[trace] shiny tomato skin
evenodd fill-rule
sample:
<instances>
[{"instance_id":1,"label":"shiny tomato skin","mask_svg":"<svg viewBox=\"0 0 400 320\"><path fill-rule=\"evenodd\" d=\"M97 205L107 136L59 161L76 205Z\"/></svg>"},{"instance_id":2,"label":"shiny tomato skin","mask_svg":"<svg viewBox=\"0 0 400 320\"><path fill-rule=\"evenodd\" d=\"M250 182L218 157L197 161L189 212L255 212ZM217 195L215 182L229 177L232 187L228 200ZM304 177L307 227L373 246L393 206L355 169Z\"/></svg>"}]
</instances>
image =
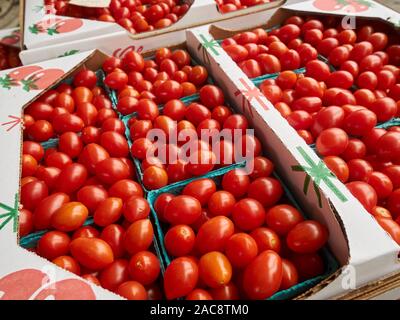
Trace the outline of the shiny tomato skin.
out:
<instances>
[{"instance_id":1,"label":"shiny tomato skin","mask_svg":"<svg viewBox=\"0 0 400 320\"><path fill-rule=\"evenodd\" d=\"M166 206L164 214L164 218L170 223L174 225L181 224L187 224L189 225L195 222L199 217L201 213L201 205L199 201L195 198L191 196L184 195L180 195L173 198Z\"/></svg>"},{"instance_id":2,"label":"shiny tomato skin","mask_svg":"<svg viewBox=\"0 0 400 320\"><path fill-rule=\"evenodd\" d=\"M158 217L161 221L166 222L165 217L164 219L165 209L167 205L167 204L176 196L170 193L163 193L159 196L158 196L154 203L154 209L156 212Z\"/></svg>"},{"instance_id":3,"label":"shiny tomato skin","mask_svg":"<svg viewBox=\"0 0 400 320\"><path fill-rule=\"evenodd\" d=\"M104 227L118 221L122 214L122 210L123 204L122 199L114 197L109 197L101 202L99 204L94 212L93 219L94 217L94 223L99 226Z\"/></svg>"},{"instance_id":4,"label":"shiny tomato skin","mask_svg":"<svg viewBox=\"0 0 400 320\"><path fill-rule=\"evenodd\" d=\"M205 179L201 179L193 181L186 185L182 192L183 195L186 195L191 196L195 198L200 202L201 206L203 206L208 203L208 202L210 198L216 191L216 186L215 182L211 179L203 178Z\"/></svg>"},{"instance_id":5,"label":"shiny tomato skin","mask_svg":"<svg viewBox=\"0 0 400 320\"><path fill-rule=\"evenodd\" d=\"M102 287L111 291L115 291L118 287L120 285L125 282L129 280L129 271L128 267L129 263L126 259L117 259L108 266L102 270L99 276L99 280Z\"/></svg>"},{"instance_id":6,"label":"shiny tomato skin","mask_svg":"<svg viewBox=\"0 0 400 320\"><path fill-rule=\"evenodd\" d=\"M33 216L32 212L26 209L23 209L19 210L18 222L19 230L19 237L23 237L27 235L33 231L34 225Z\"/></svg>"},{"instance_id":7,"label":"shiny tomato skin","mask_svg":"<svg viewBox=\"0 0 400 320\"><path fill-rule=\"evenodd\" d=\"M323 160L328 168L332 171L341 182L346 183L349 178L349 168L345 161L342 158L334 156L328 156L323 159Z\"/></svg>"},{"instance_id":8,"label":"shiny tomato skin","mask_svg":"<svg viewBox=\"0 0 400 320\"><path fill-rule=\"evenodd\" d=\"M107 151L110 155L112 157L124 157L128 156L129 152L129 148L128 143L125 137L122 135L116 132L112 131L107 131L102 134L100 138L100 143Z\"/></svg>"},{"instance_id":9,"label":"shiny tomato skin","mask_svg":"<svg viewBox=\"0 0 400 320\"><path fill-rule=\"evenodd\" d=\"M64 169L67 165L72 164L72 160L69 156L62 152L54 151L54 152L47 154L45 154L45 163L47 167L55 167L60 169ZM50 150L51 149L47 149L46 151Z\"/></svg>"},{"instance_id":10,"label":"shiny tomato skin","mask_svg":"<svg viewBox=\"0 0 400 320\"><path fill-rule=\"evenodd\" d=\"M218 191L213 194L210 198L208 202L208 209L211 215L215 216L220 215L229 216L232 212L232 210L236 202L235 198L234 197L230 192L225 191L221 190L223 191Z\"/></svg>"},{"instance_id":11,"label":"shiny tomato skin","mask_svg":"<svg viewBox=\"0 0 400 320\"><path fill-rule=\"evenodd\" d=\"M393 239L398 244L400 244L400 227L398 223L393 220L388 218L376 217L376 219L379 224Z\"/></svg>"},{"instance_id":12,"label":"shiny tomato skin","mask_svg":"<svg viewBox=\"0 0 400 320\"><path fill-rule=\"evenodd\" d=\"M83 266L91 270L100 270L111 264L114 260L113 253L110 246L104 241L100 239L96 238L78 238L71 241L70 248L71 255Z\"/></svg>"},{"instance_id":13,"label":"shiny tomato skin","mask_svg":"<svg viewBox=\"0 0 400 320\"><path fill-rule=\"evenodd\" d=\"M326 227L316 221L307 220L299 223L291 230L289 232L286 239L288 247L293 251L297 253L310 253L317 252L326 242L328 238L328 231Z\"/></svg>"},{"instance_id":14,"label":"shiny tomato skin","mask_svg":"<svg viewBox=\"0 0 400 320\"><path fill-rule=\"evenodd\" d=\"M77 261L73 258L69 256L60 256L51 261L53 263L61 268L62 268L77 275L80 275L80 267Z\"/></svg>"},{"instance_id":15,"label":"shiny tomato skin","mask_svg":"<svg viewBox=\"0 0 400 320\"><path fill-rule=\"evenodd\" d=\"M149 219L142 219L136 221L129 226L125 233L123 242L125 248L130 254L134 254L140 251L147 250L152 243L154 234L153 227Z\"/></svg>"},{"instance_id":16,"label":"shiny tomato skin","mask_svg":"<svg viewBox=\"0 0 400 320\"><path fill-rule=\"evenodd\" d=\"M236 226L243 230L250 231L261 226L265 220L265 211L261 203L254 199L248 198L244 198L237 202L234 206L232 210L232 218Z\"/></svg>"},{"instance_id":17,"label":"shiny tomato skin","mask_svg":"<svg viewBox=\"0 0 400 320\"><path fill-rule=\"evenodd\" d=\"M37 251L39 255L48 259L51 260L63 255L67 255L69 250L70 240L69 236L66 233L58 231L49 231L42 236L39 240L37 246Z\"/></svg>"},{"instance_id":18,"label":"shiny tomato skin","mask_svg":"<svg viewBox=\"0 0 400 320\"><path fill-rule=\"evenodd\" d=\"M108 191L110 196L115 197L121 198L123 201L127 201L129 198L134 196L143 197L143 190L139 184L135 181L128 179L124 179L118 181L112 185Z\"/></svg>"},{"instance_id":19,"label":"shiny tomato skin","mask_svg":"<svg viewBox=\"0 0 400 320\"><path fill-rule=\"evenodd\" d=\"M38 180L34 180L22 186L21 189L20 199L21 203L25 209L31 210L31 211L35 209L42 200L43 199L48 196L48 188L44 182Z\"/></svg>"},{"instance_id":20,"label":"shiny tomato skin","mask_svg":"<svg viewBox=\"0 0 400 320\"><path fill-rule=\"evenodd\" d=\"M131 196L123 205L123 209L122 207L123 214L126 220L132 223L138 220L147 218L149 216L150 212L150 207L146 199L142 197L136 196Z\"/></svg>"},{"instance_id":21,"label":"shiny tomato skin","mask_svg":"<svg viewBox=\"0 0 400 320\"><path fill-rule=\"evenodd\" d=\"M32 156L39 162L43 159L44 154L44 150L41 144L33 141L24 141L23 144L23 154L29 154Z\"/></svg>"},{"instance_id":22,"label":"shiny tomato skin","mask_svg":"<svg viewBox=\"0 0 400 320\"><path fill-rule=\"evenodd\" d=\"M80 237L97 238L100 234L100 233L97 229L92 226L83 226L75 231L72 236L72 239L75 239Z\"/></svg>"},{"instance_id":23,"label":"shiny tomato skin","mask_svg":"<svg viewBox=\"0 0 400 320\"><path fill-rule=\"evenodd\" d=\"M149 285L156 281L160 273L160 263L156 255L148 251L140 251L131 257L129 264L129 274L132 280L138 281L140 283L144 285Z\"/></svg>"},{"instance_id":24,"label":"shiny tomato skin","mask_svg":"<svg viewBox=\"0 0 400 320\"><path fill-rule=\"evenodd\" d=\"M260 227L253 230L250 234L250 235L255 241L258 249L258 253L266 250L271 250L280 253L281 249L281 241L277 233L271 229L269 228L264 227Z\"/></svg>"},{"instance_id":25,"label":"shiny tomato skin","mask_svg":"<svg viewBox=\"0 0 400 320\"><path fill-rule=\"evenodd\" d=\"M35 209L33 218L35 229L39 230L48 229L51 225L51 219L54 213L63 205L69 202L70 200L69 196L64 193L53 193L47 197L42 200Z\"/></svg>"},{"instance_id":26,"label":"shiny tomato skin","mask_svg":"<svg viewBox=\"0 0 400 320\"><path fill-rule=\"evenodd\" d=\"M64 132L59 138L59 143L58 147L59 151L60 151L66 154L72 159L76 158L81 152L82 148L83 148L83 144L80 138L76 133L72 132Z\"/></svg>"},{"instance_id":27,"label":"shiny tomato skin","mask_svg":"<svg viewBox=\"0 0 400 320\"><path fill-rule=\"evenodd\" d=\"M199 266L199 275L201 279L208 287L213 288L228 284L230 282L232 275L232 266L228 259L225 255L220 252L213 251L205 254L200 258L198 268Z\"/></svg>"},{"instance_id":28,"label":"shiny tomato skin","mask_svg":"<svg viewBox=\"0 0 400 320\"><path fill-rule=\"evenodd\" d=\"M316 143L316 147L319 154L323 156L336 156L341 154L346 148L348 144L348 136L346 132L341 129L337 128L332 128L323 130L317 139Z\"/></svg>"},{"instance_id":29,"label":"shiny tomato skin","mask_svg":"<svg viewBox=\"0 0 400 320\"><path fill-rule=\"evenodd\" d=\"M297 270L294 264L290 261L286 259L282 259L282 279L281 283L280 290L285 290L290 288L298 283L299 278Z\"/></svg>"},{"instance_id":30,"label":"shiny tomato skin","mask_svg":"<svg viewBox=\"0 0 400 320\"><path fill-rule=\"evenodd\" d=\"M370 212L377 204L377 195L374 189L368 184L365 182L355 181L353 182L347 183L346 186L350 191L360 202L364 207L366 210Z\"/></svg>"},{"instance_id":31,"label":"shiny tomato skin","mask_svg":"<svg viewBox=\"0 0 400 320\"><path fill-rule=\"evenodd\" d=\"M52 124L55 132L60 133L64 133L69 131L74 132L79 132L83 129L84 125L84 123L82 119L76 115L66 113L55 116L54 119L53 117Z\"/></svg>"},{"instance_id":32,"label":"shiny tomato skin","mask_svg":"<svg viewBox=\"0 0 400 320\"><path fill-rule=\"evenodd\" d=\"M196 238L196 248L200 254L204 254L211 251L223 251L229 238L233 235L234 231L234 225L232 221L228 218L223 216L218 216L210 219L203 224L198 231Z\"/></svg>"},{"instance_id":33,"label":"shiny tomato skin","mask_svg":"<svg viewBox=\"0 0 400 320\"><path fill-rule=\"evenodd\" d=\"M129 300L147 300L148 296L146 290L143 285L136 281L127 281L118 286L118 287L115 292L119 295Z\"/></svg>"},{"instance_id":34,"label":"shiny tomato skin","mask_svg":"<svg viewBox=\"0 0 400 320\"><path fill-rule=\"evenodd\" d=\"M124 228L121 225L117 224L110 224L103 229L100 235L100 238L106 242L111 248L113 252L115 258L120 258L125 254L125 250L123 241L125 232Z\"/></svg>"},{"instance_id":35,"label":"shiny tomato skin","mask_svg":"<svg viewBox=\"0 0 400 320\"><path fill-rule=\"evenodd\" d=\"M187 255L191 253L194 247L196 238L195 234L193 230L190 226L186 225L175 225L167 231L164 238L164 242L166 249L171 256L178 257Z\"/></svg>"},{"instance_id":36,"label":"shiny tomato skin","mask_svg":"<svg viewBox=\"0 0 400 320\"><path fill-rule=\"evenodd\" d=\"M266 216L266 225L280 235L285 235L299 223L303 221L304 219L300 212L294 207L286 204L281 204L283 205L278 205L271 208L267 211Z\"/></svg>"},{"instance_id":37,"label":"shiny tomato skin","mask_svg":"<svg viewBox=\"0 0 400 320\"><path fill-rule=\"evenodd\" d=\"M78 190L85 182L87 178L88 174L86 168L81 164L77 163L73 163L64 167L60 173L57 180L56 185L56 190L60 192L65 192L63 193L71 194Z\"/></svg>"},{"instance_id":38,"label":"shiny tomato skin","mask_svg":"<svg viewBox=\"0 0 400 320\"><path fill-rule=\"evenodd\" d=\"M21 177L34 176L38 168L38 164L35 158L32 156L28 154L23 154L22 157L22 164Z\"/></svg>"},{"instance_id":39,"label":"shiny tomato skin","mask_svg":"<svg viewBox=\"0 0 400 320\"><path fill-rule=\"evenodd\" d=\"M229 192L235 196L236 198L240 198L246 194L248 190L250 183L250 179L246 173L243 170L239 169L235 169L231 171L230 171L224 175L222 181L222 185L223 189Z\"/></svg>"},{"instance_id":40,"label":"shiny tomato skin","mask_svg":"<svg viewBox=\"0 0 400 320\"><path fill-rule=\"evenodd\" d=\"M186 257L181 257L172 261L168 266L164 274L164 289L166 296L166 298L170 300L185 296L191 292L195 288L198 281L199 275L198 267L194 260L190 258Z\"/></svg>"},{"instance_id":41,"label":"shiny tomato skin","mask_svg":"<svg viewBox=\"0 0 400 320\"><path fill-rule=\"evenodd\" d=\"M258 200L262 205L268 207L274 205L280 199L283 194L283 190L281 185L278 180L270 177L262 177L264 178L259 178L253 181L250 185L248 189L248 197Z\"/></svg>"},{"instance_id":42,"label":"shiny tomato skin","mask_svg":"<svg viewBox=\"0 0 400 320\"><path fill-rule=\"evenodd\" d=\"M198 301L203 300L213 300L213 298L209 292L203 289L194 289L193 291L189 293L186 297L186 300L194 300Z\"/></svg>"},{"instance_id":43,"label":"shiny tomato skin","mask_svg":"<svg viewBox=\"0 0 400 320\"><path fill-rule=\"evenodd\" d=\"M150 190L160 189L168 184L168 181L169 177L166 171L162 168L152 165L144 170L143 175L143 183L146 188Z\"/></svg>"},{"instance_id":44,"label":"shiny tomato skin","mask_svg":"<svg viewBox=\"0 0 400 320\"><path fill-rule=\"evenodd\" d=\"M246 268L244 275L244 289L247 295L251 299L265 299L271 296L279 290L282 279L282 261L278 254L273 251L267 250L258 255Z\"/></svg>"},{"instance_id":45,"label":"shiny tomato skin","mask_svg":"<svg viewBox=\"0 0 400 320\"><path fill-rule=\"evenodd\" d=\"M30 139L37 142L43 142L48 140L53 137L54 133L54 130L52 124L46 120L38 120L28 127L27 133L29 138Z\"/></svg>"},{"instance_id":46,"label":"shiny tomato skin","mask_svg":"<svg viewBox=\"0 0 400 320\"><path fill-rule=\"evenodd\" d=\"M93 143L89 143L91 144L86 145L82 151L78 159L78 162L84 165L87 169L90 174L95 174L95 169L97 164L103 160L109 158L110 156L108 152L101 146L99 144Z\"/></svg>"},{"instance_id":47,"label":"shiny tomato skin","mask_svg":"<svg viewBox=\"0 0 400 320\"><path fill-rule=\"evenodd\" d=\"M101 181L106 184L111 185L115 183L120 180L129 178L130 175L129 168L121 159L117 158L107 158L97 163L95 171L96 173L96 177Z\"/></svg>"},{"instance_id":48,"label":"shiny tomato skin","mask_svg":"<svg viewBox=\"0 0 400 320\"><path fill-rule=\"evenodd\" d=\"M77 200L82 203L88 208L89 212L93 213L96 210L100 203L106 199L108 195L107 191L102 187L100 186L92 185L88 185L90 186L85 186L80 189L77 193Z\"/></svg>"},{"instance_id":49,"label":"shiny tomato skin","mask_svg":"<svg viewBox=\"0 0 400 320\"><path fill-rule=\"evenodd\" d=\"M60 231L68 232L73 231L81 227L87 218L88 216L88 210L84 205L79 202L69 202L64 204L58 209L54 213L51 217L51 225L56 229Z\"/></svg>"},{"instance_id":50,"label":"shiny tomato skin","mask_svg":"<svg viewBox=\"0 0 400 320\"><path fill-rule=\"evenodd\" d=\"M233 267L241 268L247 265L257 256L258 252L258 247L256 241L249 235L245 233L237 233L232 236L229 239L226 243L225 252L226 255Z\"/></svg>"}]
</instances>

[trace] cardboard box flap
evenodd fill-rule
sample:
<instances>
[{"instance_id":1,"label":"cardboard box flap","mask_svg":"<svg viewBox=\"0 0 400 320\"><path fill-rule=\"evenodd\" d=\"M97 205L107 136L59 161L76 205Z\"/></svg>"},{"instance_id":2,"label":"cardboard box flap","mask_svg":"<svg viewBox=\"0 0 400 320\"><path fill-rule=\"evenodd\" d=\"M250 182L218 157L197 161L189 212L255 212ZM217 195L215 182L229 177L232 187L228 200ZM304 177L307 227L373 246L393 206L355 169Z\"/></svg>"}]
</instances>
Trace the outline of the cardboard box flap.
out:
<instances>
[{"instance_id":1,"label":"cardboard box flap","mask_svg":"<svg viewBox=\"0 0 400 320\"><path fill-rule=\"evenodd\" d=\"M344 0L340 1L318 0L312 0L283 6L283 8L289 9L295 11L310 12L314 12L319 14L323 13L327 13L337 15L343 15L371 17L380 18L385 19L390 16L395 12L389 8L382 5L376 2L367 0Z\"/></svg>"},{"instance_id":2,"label":"cardboard box flap","mask_svg":"<svg viewBox=\"0 0 400 320\"><path fill-rule=\"evenodd\" d=\"M31 65L0 71L0 101L10 103L15 107L15 112L19 112L18 107L23 106L37 96L63 76L77 64L92 55L95 51L86 52L51 60L46 61ZM6 109L1 108L0 113Z\"/></svg>"}]
</instances>

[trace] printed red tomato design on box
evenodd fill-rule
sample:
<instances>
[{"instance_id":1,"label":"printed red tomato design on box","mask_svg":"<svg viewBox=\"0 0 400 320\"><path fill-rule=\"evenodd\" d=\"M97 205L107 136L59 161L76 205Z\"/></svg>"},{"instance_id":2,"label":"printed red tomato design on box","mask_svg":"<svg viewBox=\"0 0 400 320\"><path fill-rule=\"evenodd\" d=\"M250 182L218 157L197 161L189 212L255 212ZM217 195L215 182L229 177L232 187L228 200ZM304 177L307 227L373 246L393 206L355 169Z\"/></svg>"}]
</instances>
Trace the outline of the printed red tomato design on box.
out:
<instances>
[{"instance_id":1,"label":"printed red tomato design on box","mask_svg":"<svg viewBox=\"0 0 400 320\"><path fill-rule=\"evenodd\" d=\"M36 269L22 269L0 278L0 300L29 300L27 299L44 300L95 300L96 297L90 285L83 281L78 279L64 279L51 284L49 277L41 271Z\"/></svg>"},{"instance_id":2,"label":"printed red tomato design on box","mask_svg":"<svg viewBox=\"0 0 400 320\"><path fill-rule=\"evenodd\" d=\"M11 89L11 87L15 87L22 86L22 89L26 91L37 90L42 90L47 88L59 78L65 74L64 70L56 68L43 69L42 67L38 66L26 66L14 70L9 73L3 77L0 77L0 88Z\"/></svg>"},{"instance_id":3,"label":"printed red tomato design on box","mask_svg":"<svg viewBox=\"0 0 400 320\"><path fill-rule=\"evenodd\" d=\"M373 4L369 1L365 0L317 0L313 2L313 5L318 9L326 11L337 11L341 10L345 12L362 12L368 10L372 5Z\"/></svg>"},{"instance_id":4,"label":"printed red tomato design on box","mask_svg":"<svg viewBox=\"0 0 400 320\"><path fill-rule=\"evenodd\" d=\"M73 18L64 19L60 18L56 18L52 17L53 18L48 18L37 23L36 23L29 27L29 31L33 34L47 33L48 35L52 35L71 32L76 30L83 26L83 22L81 19Z\"/></svg>"}]
</instances>

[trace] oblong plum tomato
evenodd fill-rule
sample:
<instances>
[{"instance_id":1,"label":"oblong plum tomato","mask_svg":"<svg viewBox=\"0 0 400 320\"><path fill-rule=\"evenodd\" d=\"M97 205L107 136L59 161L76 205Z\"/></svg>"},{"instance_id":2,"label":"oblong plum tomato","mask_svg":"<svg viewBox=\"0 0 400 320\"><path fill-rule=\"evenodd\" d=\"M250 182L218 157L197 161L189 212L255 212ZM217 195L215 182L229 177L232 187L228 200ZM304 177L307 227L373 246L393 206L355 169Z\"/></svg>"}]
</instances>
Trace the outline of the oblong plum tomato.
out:
<instances>
[{"instance_id":1,"label":"oblong plum tomato","mask_svg":"<svg viewBox=\"0 0 400 320\"><path fill-rule=\"evenodd\" d=\"M58 257L63 255L67 255L70 248L70 240L69 235L65 233L60 231L49 231L42 236L39 240L37 246L37 251L39 255L50 260L52 260Z\"/></svg>"},{"instance_id":2,"label":"oblong plum tomato","mask_svg":"<svg viewBox=\"0 0 400 320\"><path fill-rule=\"evenodd\" d=\"M97 207L93 214L94 222L96 225L104 227L118 221L122 214L122 210L123 204L122 199L114 197L109 197L102 201Z\"/></svg>"},{"instance_id":3,"label":"oblong plum tomato","mask_svg":"<svg viewBox=\"0 0 400 320\"><path fill-rule=\"evenodd\" d=\"M266 225L280 235L285 235L291 230L299 223L303 221L304 219L300 212L294 207L286 204L277 205L269 209L266 214Z\"/></svg>"},{"instance_id":4,"label":"oblong plum tomato","mask_svg":"<svg viewBox=\"0 0 400 320\"><path fill-rule=\"evenodd\" d=\"M366 210L370 212L377 204L377 196L376 192L373 187L368 184L365 182L358 181L354 181L354 182L347 183L346 186L353 195L353 196L359 200Z\"/></svg>"},{"instance_id":5,"label":"oblong plum tomato","mask_svg":"<svg viewBox=\"0 0 400 320\"><path fill-rule=\"evenodd\" d=\"M198 281L199 276L198 267L192 258L186 257L180 257L173 260L168 266L164 274L164 287L166 298L170 300L185 296L191 292L195 288Z\"/></svg>"},{"instance_id":6,"label":"oblong plum tomato","mask_svg":"<svg viewBox=\"0 0 400 320\"><path fill-rule=\"evenodd\" d=\"M114 260L113 252L110 246L103 240L96 238L81 238L83 237L72 240L70 244L70 251L72 256L83 266L91 270L100 270L111 264Z\"/></svg>"},{"instance_id":7,"label":"oblong plum tomato","mask_svg":"<svg viewBox=\"0 0 400 320\"><path fill-rule=\"evenodd\" d=\"M68 232L76 230L82 226L88 216L88 210L84 205L79 202L70 202L63 204L60 208L55 211L51 217L51 225L56 229L60 231Z\"/></svg>"},{"instance_id":8,"label":"oblong plum tomato","mask_svg":"<svg viewBox=\"0 0 400 320\"><path fill-rule=\"evenodd\" d=\"M265 211L262 204L258 201L254 199L250 198L244 198L239 201L233 206L232 213L232 218L236 226L243 230L250 231L261 226L265 220Z\"/></svg>"},{"instance_id":9,"label":"oblong plum tomato","mask_svg":"<svg viewBox=\"0 0 400 320\"><path fill-rule=\"evenodd\" d=\"M200 217L201 211L201 205L199 201L195 198L191 196L183 195L179 195L170 200L168 204L166 205L164 213L164 218L170 223L174 225L181 224L187 224L189 225L193 223Z\"/></svg>"},{"instance_id":10,"label":"oblong plum tomato","mask_svg":"<svg viewBox=\"0 0 400 320\"><path fill-rule=\"evenodd\" d=\"M134 196L141 197L143 197L143 190L139 183L135 181L128 179L123 179L116 182L110 187L108 191L110 196L115 197L121 198L123 201L127 201L130 198Z\"/></svg>"},{"instance_id":11,"label":"oblong plum tomato","mask_svg":"<svg viewBox=\"0 0 400 320\"><path fill-rule=\"evenodd\" d=\"M132 223L133 222L138 220L147 218L149 216L150 212L150 207L146 199L142 197L136 196L131 196L123 205L123 209L122 207L123 214L126 220Z\"/></svg>"},{"instance_id":12,"label":"oblong plum tomato","mask_svg":"<svg viewBox=\"0 0 400 320\"><path fill-rule=\"evenodd\" d=\"M142 219L136 221L132 223L126 231L124 237L123 243L125 248L130 254L134 254L140 251L147 250L151 244L153 240L154 233L152 224L151 224L150 220L146 219Z\"/></svg>"},{"instance_id":13,"label":"oblong plum tomato","mask_svg":"<svg viewBox=\"0 0 400 320\"><path fill-rule=\"evenodd\" d=\"M267 250L258 255L246 268L244 272L243 284L245 292L250 299L265 299L271 296L279 290L282 278L282 261L279 255L275 251Z\"/></svg>"},{"instance_id":14,"label":"oblong plum tomato","mask_svg":"<svg viewBox=\"0 0 400 320\"><path fill-rule=\"evenodd\" d=\"M198 266L199 275L201 279L208 287L213 288L228 284L230 282L232 275L232 265L228 259L222 252L213 251L205 254L200 258Z\"/></svg>"},{"instance_id":15,"label":"oblong plum tomato","mask_svg":"<svg viewBox=\"0 0 400 320\"><path fill-rule=\"evenodd\" d=\"M348 144L348 137L347 133L343 130L339 128L330 128L322 131L317 139L316 144L316 148L319 154L323 156L335 156L339 155L344 152Z\"/></svg>"},{"instance_id":16,"label":"oblong plum tomato","mask_svg":"<svg viewBox=\"0 0 400 320\"><path fill-rule=\"evenodd\" d=\"M106 158L96 164L95 172L98 179L104 183L111 185L122 179L126 179L130 177L130 173L128 165L123 161L119 158Z\"/></svg>"},{"instance_id":17,"label":"oblong plum tomato","mask_svg":"<svg viewBox=\"0 0 400 320\"><path fill-rule=\"evenodd\" d=\"M124 259L116 259L115 261L101 271L99 278L102 287L111 291L115 291L118 287L120 285L125 282L129 280L129 272L128 268L129 262Z\"/></svg>"},{"instance_id":18,"label":"oblong plum tomato","mask_svg":"<svg viewBox=\"0 0 400 320\"><path fill-rule=\"evenodd\" d=\"M160 272L160 263L156 255L148 251L140 251L131 257L129 264L129 272L131 279L139 282L144 285L149 285L157 280Z\"/></svg>"},{"instance_id":19,"label":"oblong plum tomato","mask_svg":"<svg viewBox=\"0 0 400 320\"><path fill-rule=\"evenodd\" d=\"M253 237L245 233L236 233L228 239L226 243L225 252L226 255L232 265L239 268L244 267L250 263L258 254L258 245Z\"/></svg>"},{"instance_id":20,"label":"oblong plum tomato","mask_svg":"<svg viewBox=\"0 0 400 320\"><path fill-rule=\"evenodd\" d=\"M106 242L111 248L115 258L119 258L123 257L126 252L123 241L124 239L125 230L124 229L121 225L117 224L110 224L103 229L100 235L100 238Z\"/></svg>"},{"instance_id":21,"label":"oblong plum tomato","mask_svg":"<svg viewBox=\"0 0 400 320\"><path fill-rule=\"evenodd\" d=\"M210 219L203 224L198 231L196 238L196 243L195 245L199 253L202 254L212 251L223 251L228 240L232 236L234 232L234 225L232 221L228 218L224 216L218 216Z\"/></svg>"},{"instance_id":22,"label":"oblong plum tomato","mask_svg":"<svg viewBox=\"0 0 400 320\"><path fill-rule=\"evenodd\" d=\"M106 190L101 186L93 185L89 185L81 188L77 193L77 200L85 205L89 211L89 212L93 213L97 208L101 202L105 200L108 196L108 194Z\"/></svg>"},{"instance_id":23,"label":"oblong plum tomato","mask_svg":"<svg viewBox=\"0 0 400 320\"><path fill-rule=\"evenodd\" d=\"M167 231L164 238L164 242L166 249L171 256L178 257L187 255L191 253L193 249L195 244L195 240L196 236L193 230L190 226L186 225L175 225Z\"/></svg>"},{"instance_id":24,"label":"oblong plum tomato","mask_svg":"<svg viewBox=\"0 0 400 320\"><path fill-rule=\"evenodd\" d=\"M20 201L24 208L33 211L42 200L43 199L48 196L48 188L44 182L38 180L34 180L30 182L25 184L21 187Z\"/></svg>"},{"instance_id":25,"label":"oblong plum tomato","mask_svg":"<svg viewBox=\"0 0 400 320\"><path fill-rule=\"evenodd\" d=\"M293 251L299 253L311 253L316 252L325 245L328 238L328 229L317 221L307 220L299 223L292 229L288 233L286 240L288 247Z\"/></svg>"},{"instance_id":26,"label":"oblong plum tomato","mask_svg":"<svg viewBox=\"0 0 400 320\"><path fill-rule=\"evenodd\" d=\"M56 186L56 190L60 192L64 192L70 194L78 190L85 182L87 178L88 174L86 169L84 165L77 163L72 163L65 166L61 171L57 179Z\"/></svg>"},{"instance_id":27,"label":"oblong plum tomato","mask_svg":"<svg viewBox=\"0 0 400 320\"><path fill-rule=\"evenodd\" d=\"M191 196L195 198L200 202L201 206L203 206L208 203L208 202L210 198L216 191L216 186L215 182L211 179L203 178L205 179L201 179L193 181L186 185L182 192L183 195L186 195Z\"/></svg>"}]
</instances>

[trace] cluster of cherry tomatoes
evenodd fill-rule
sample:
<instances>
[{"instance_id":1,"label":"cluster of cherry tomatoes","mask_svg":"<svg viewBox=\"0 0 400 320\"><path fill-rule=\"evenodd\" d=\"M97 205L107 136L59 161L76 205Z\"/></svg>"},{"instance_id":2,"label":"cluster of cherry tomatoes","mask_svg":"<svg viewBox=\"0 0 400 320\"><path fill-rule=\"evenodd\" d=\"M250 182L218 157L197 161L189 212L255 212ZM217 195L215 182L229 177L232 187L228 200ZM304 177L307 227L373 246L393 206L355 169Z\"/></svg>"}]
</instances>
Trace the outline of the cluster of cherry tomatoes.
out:
<instances>
[{"instance_id":1,"label":"cluster of cherry tomatoes","mask_svg":"<svg viewBox=\"0 0 400 320\"><path fill-rule=\"evenodd\" d=\"M284 191L279 181L271 175L273 171L273 163L267 158L260 156L254 159L254 170L249 174L239 168L230 170L220 178L218 186L215 180L208 178L198 179L186 185L180 194L163 193L155 200L154 207L159 219L169 226L164 236L164 245L169 255L174 258L168 266L164 275L164 289L167 299L183 297L190 300L205 300L266 299L278 291L285 290L301 282L324 273L325 267L322 259L318 252L328 240L328 230L317 221L305 220L299 211L284 199Z\"/></svg>"},{"instance_id":2,"label":"cluster of cherry tomatoes","mask_svg":"<svg viewBox=\"0 0 400 320\"><path fill-rule=\"evenodd\" d=\"M328 21L325 25L320 20L313 18L305 20L297 15L287 19L282 27L268 32L258 28L252 32L244 32L226 40L221 44L232 58L251 79L265 74L278 73L278 75L261 82L260 89L263 93L289 123L308 144L315 143L317 151L327 165L383 227L396 240L400 244L400 165L400 128L394 125L376 129L377 124L389 122L400 115L398 106L400 101L400 47L386 30L379 30L379 26L364 25L355 30L339 28L336 20Z\"/></svg>"},{"instance_id":3,"label":"cluster of cherry tomatoes","mask_svg":"<svg viewBox=\"0 0 400 320\"><path fill-rule=\"evenodd\" d=\"M19 50L16 48L11 47L0 44L0 70L10 69L11 68L15 68L21 65L21 62L19 58Z\"/></svg>"},{"instance_id":4,"label":"cluster of cherry tomatoes","mask_svg":"<svg viewBox=\"0 0 400 320\"><path fill-rule=\"evenodd\" d=\"M252 153L257 156L261 151L261 144L256 137L244 134L239 141L220 140L214 141L201 139L202 134L218 135L221 129L233 130L237 129L245 131L249 126L245 116L235 113L225 105L224 95L221 89L214 85L205 84L208 76L207 70L201 65L191 66L190 56L185 50L179 49L172 52L166 48L156 50L154 59L146 60L138 53L130 52L121 60L114 58L110 58L104 62L103 68L108 72L104 82L111 88L117 90L119 98L117 108L118 112L123 115L128 115L129 136L132 141L131 152L133 157L141 161L141 168L143 175L143 184L149 190L158 189L168 184L195 176L201 176L218 167L232 164L239 156L244 156L248 153ZM180 147L183 143L189 141L170 142L169 137L174 134L178 135L182 132L192 133L190 143L196 144L197 150L191 149L193 154L188 155L189 160L181 156L183 152L188 152L189 145L186 149ZM165 144L157 146L147 135L151 129L161 129L165 134L166 139ZM178 99L192 95L199 92L199 101L186 104ZM152 156L148 156L151 148L155 149ZM157 104L163 104L163 108L159 108ZM219 154L219 158L215 155L214 150Z\"/></svg>"},{"instance_id":5,"label":"cluster of cherry tomatoes","mask_svg":"<svg viewBox=\"0 0 400 320\"><path fill-rule=\"evenodd\" d=\"M244 9L251 6L272 2L274 0L215 0L217 4L220 11L220 12L225 13L232 12L237 10Z\"/></svg>"},{"instance_id":6,"label":"cluster of cherry tomatoes","mask_svg":"<svg viewBox=\"0 0 400 320\"><path fill-rule=\"evenodd\" d=\"M64 83L42 95L37 101L31 103L24 111L24 134L20 201L22 206L20 213L20 236L23 237L37 231L46 231L37 244L35 252L59 266L84 278L129 299L161 298L161 291L156 283L160 272L160 263L156 255L152 252L153 236L153 228L149 218L150 208L140 184L135 181L135 173L133 164L129 157L128 143L124 135L126 128L113 109L110 100L101 87L97 86L98 80L96 74L92 70L83 69L74 76L72 85ZM44 148L41 142L45 142L51 138L57 138L55 146ZM90 225L85 225L90 216L94 220Z\"/></svg>"},{"instance_id":7,"label":"cluster of cherry tomatoes","mask_svg":"<svg viewBox=\"0 0 400 320\"><path fill-rule=\"evenodd\" d=\"M189 9L189 4L178 0L111 0L110 4L108 8L93 8L70 5L68 0L46 0L46 5L52 5L55 9L57 14L62 15L91 19L106 22L115 22L117 23L133 34L143 32L150 31L167 27L178 21Z\"/></svg>"}]
</instances>

